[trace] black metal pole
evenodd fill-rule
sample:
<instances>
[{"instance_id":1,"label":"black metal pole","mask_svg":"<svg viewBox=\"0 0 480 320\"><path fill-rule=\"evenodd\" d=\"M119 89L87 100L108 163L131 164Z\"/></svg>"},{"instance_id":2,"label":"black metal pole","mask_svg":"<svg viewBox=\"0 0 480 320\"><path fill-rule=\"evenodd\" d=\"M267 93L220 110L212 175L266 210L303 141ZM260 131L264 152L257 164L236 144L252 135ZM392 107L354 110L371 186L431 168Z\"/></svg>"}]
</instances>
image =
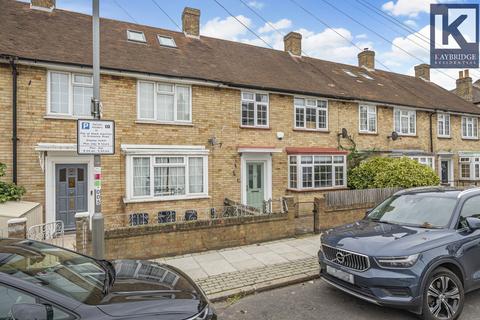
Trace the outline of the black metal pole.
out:
<instances>
[{"instance_id":1,"label":"black metal pole","mask_svg":"<svg viewBox=\"0 0 480 320\"><path fill-rule=\"evenodd\" d=\"M17 149L18 145L17 144L18 140L17 131L17 80L18 72L16 62L13 57L10 62L11 62L12 74L12 179L13 183L17 184Z\"/></svg>"}]
</instances>

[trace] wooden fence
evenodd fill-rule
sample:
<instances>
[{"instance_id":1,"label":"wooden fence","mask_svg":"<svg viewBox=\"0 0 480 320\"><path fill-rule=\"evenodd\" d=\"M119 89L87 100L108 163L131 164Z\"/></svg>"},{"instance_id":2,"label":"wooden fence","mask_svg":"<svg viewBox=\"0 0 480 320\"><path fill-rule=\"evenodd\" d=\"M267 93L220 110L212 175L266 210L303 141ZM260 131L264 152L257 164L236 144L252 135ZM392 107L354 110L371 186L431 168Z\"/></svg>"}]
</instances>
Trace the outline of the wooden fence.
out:
<instances>
[{"instance_id":1,"label":"wooden fence","mask_svg":"<svg viewBox=\"0 0 480 320\"><path fill-rule=\"evenodd\" d=\"M360 204L378 204L398 191L402 188L376 188L378 189L350 190L329 192L325 194L325 205L330 208L339 207L347 207L354 206Z\"/></svg>"}]
</instances>

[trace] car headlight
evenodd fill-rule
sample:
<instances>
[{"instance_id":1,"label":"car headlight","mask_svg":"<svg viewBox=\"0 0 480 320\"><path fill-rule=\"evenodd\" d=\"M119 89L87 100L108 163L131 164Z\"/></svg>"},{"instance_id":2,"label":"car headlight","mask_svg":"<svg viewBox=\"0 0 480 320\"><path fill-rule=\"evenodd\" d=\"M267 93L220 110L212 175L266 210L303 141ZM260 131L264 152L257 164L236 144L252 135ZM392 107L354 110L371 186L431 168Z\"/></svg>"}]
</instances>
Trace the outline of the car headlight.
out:
<instances>
[{"instance_id":1,"label":"car headlight","mask_svg":"<svg viewBox=\"0 0 480 320\"><path fill-rule=\"evenodd\" d=\"M414 255L398 257L382 257L376 258L376 260L381 267L386 268L408 268L413 266L418 260L420 255L418 254L414 254Z\"/></svg>"}]
</instances>

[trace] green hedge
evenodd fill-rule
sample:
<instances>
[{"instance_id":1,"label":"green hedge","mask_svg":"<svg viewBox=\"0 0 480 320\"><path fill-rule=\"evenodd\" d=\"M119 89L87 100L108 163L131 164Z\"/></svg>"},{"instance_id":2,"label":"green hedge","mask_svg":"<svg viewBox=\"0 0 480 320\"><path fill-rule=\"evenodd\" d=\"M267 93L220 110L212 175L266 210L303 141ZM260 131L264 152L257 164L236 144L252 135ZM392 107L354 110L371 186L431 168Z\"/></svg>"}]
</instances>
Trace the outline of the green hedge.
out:
<instances>
[{"instance_id":1,"label":"green hedge","mask_svg":"<svg viewBox=\"0 0 480 320\"><path fill-rule=\"evenodd\" d=\"M350 170L348 176L348 186L353 189L383 188L392 187L400 187L405 188L438 185L440 182L438 175L429 167L409 158L404 157L400 158L375 157L363 162L358 166Z\"/></svg>"},{"instance_id":2,"label":"green hedge","mask_svg":"<svg viewBox=\"0 0 480 320\"><path fill-rule=\"evenodd\" d=\"M22 199L20 198L26 193L25 188L21 187L18 186L12 183L1 181L0 182L0 203L3 203L7 201L14 201ZM0 177L4 176L5 175L6 165L2 163L0 163Z\"/></svg>"}]
</instances>

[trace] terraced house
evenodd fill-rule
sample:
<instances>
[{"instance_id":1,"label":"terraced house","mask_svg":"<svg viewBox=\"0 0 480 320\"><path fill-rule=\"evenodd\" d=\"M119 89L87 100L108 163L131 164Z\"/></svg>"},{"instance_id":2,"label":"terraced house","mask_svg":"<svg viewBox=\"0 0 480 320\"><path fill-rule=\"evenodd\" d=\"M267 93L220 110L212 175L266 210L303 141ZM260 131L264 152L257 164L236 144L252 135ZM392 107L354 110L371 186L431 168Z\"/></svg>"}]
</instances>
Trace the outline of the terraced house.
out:
<instances>
[{"instance_id":1,"label":"terraced house","mask_svg":"<svg viewBox=\"0 0 480 320\"><path fill-rule=\"evenodd\" d=\"M478 107L429 81L429 65L415 66L415 77L383 71L375 67L374 51L366 50L358 53L359 66L346 65L302 56L300 34L292 32L285 36L285 50L281 51L207 37L200 34L200 11L186 7L182 15L183 33L109 19L101 19L101 95L104 119L116 120L116 155L102 157L103 210L107 226L128 225L132 214L149 213L149 223L186 215L208 217L228 199L264 210L280 210L280 197L291 195L298 202L311 201L316 196L330 190L347 188L346 151L354 142L358 150L374 150L386 156L409 156L433 168L445 184L468 183L480 180L480 146L478 140ZM56 9L54 0L32 0L31 4L9 0L0 0L0 84L0 134L0 161L8 165L8 178L27 188L26 199L44 204L45 221L63 220L67 228L75 228L73 215L78 212L93 212L93 156L79 156L76 152L76 118L90 118L90 101L92 93L91 58L91 16Z\"/></svg>"}]
</instances>

